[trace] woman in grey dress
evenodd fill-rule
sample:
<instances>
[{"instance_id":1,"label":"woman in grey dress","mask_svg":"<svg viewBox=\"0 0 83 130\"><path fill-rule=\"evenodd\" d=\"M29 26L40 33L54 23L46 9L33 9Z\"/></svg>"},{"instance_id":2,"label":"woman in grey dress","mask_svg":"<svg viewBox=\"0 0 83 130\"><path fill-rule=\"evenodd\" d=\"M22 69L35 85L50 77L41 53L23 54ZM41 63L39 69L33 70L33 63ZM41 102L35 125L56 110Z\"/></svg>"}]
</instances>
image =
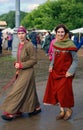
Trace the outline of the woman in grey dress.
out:
<instances>
[{"instance_id":1,"label":"woman in grey dress","mask_svg":"<svg viewBox=\"0 0 83 130\"><path fill-rule=\"evenodd\" d=\"M4 112L2 116L1 115L2 119L7 120L11 120L16 118L17 117L22 115L22 113L26 112L30 115L29 116L35 115L41 112L40 104L38 98L36 90L35 80L34 75L34 66L37 62L36 51L33 45L30 41L26 40L26 36L27 32L25 28L21 26L21 27L18 28L17 33L18 37L20 41L19 46L18 44L17 58L16 63L15 61L14 65L16 69L16 72L17 78L13 86L12 90L6 98L2 105L0 107Z\"/></svg>"}]
</instances>

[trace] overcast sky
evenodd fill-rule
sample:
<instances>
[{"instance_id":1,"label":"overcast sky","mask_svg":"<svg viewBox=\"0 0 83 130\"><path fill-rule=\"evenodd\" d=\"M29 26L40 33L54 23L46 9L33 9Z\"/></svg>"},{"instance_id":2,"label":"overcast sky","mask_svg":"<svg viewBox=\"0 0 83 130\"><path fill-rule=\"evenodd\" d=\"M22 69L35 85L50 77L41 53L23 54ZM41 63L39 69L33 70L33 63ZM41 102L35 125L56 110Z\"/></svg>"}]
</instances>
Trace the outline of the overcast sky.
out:
<instances>
[{"instance_id":1,"label":"overcast sky","mask_svg":"<svg viewBox=\"0 0 83 130\"><path fill-rule=\"evenodd\" d=\"M20 0L20 10L22 11L29 12L35 8L39 5L44 3L48 0ZM15 11L15 1L17 0L0 0L0 15L6 13L7 13L12 10Z\"/></svg>"}]
</instances>

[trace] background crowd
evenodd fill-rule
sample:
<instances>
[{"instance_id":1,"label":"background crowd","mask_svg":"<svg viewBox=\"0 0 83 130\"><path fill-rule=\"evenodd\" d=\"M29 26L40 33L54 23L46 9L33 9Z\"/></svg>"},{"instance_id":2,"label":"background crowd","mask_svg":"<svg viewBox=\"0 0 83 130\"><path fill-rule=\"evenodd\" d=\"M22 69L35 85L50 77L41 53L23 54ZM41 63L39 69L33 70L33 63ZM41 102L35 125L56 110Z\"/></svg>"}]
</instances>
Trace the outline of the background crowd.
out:
<instances>
[{"instance_id":1,"label":"background crowd","mask_svg":"<svg viewBox=\"0 0 83 130\"><path fill-rule=\"evenodd\" d=\"M35 29L31 29L33 30L27 31L27 39L31 40L31 41L36 49L38 48L38 44L39 45L41 46L41 50L42 48L45 52L45 54L47 57L48 55L50 60L51 60L52 50L53 52L52 48L53 40L55 43L56 35L54 30L54 32L48 31L50 30L44 31L39 31ZM5 31L7 32L5 32L1 30L0 31L0 55L2 55L2 50L4 49L10 51L12 50L13 37L13 33L9 32ZM80 35L80 38L78 34L75 34L69 33L69 37L74 43L78 49L78 50L82 47L83 43L83 34Z\"/></svg>"}]
</instances>

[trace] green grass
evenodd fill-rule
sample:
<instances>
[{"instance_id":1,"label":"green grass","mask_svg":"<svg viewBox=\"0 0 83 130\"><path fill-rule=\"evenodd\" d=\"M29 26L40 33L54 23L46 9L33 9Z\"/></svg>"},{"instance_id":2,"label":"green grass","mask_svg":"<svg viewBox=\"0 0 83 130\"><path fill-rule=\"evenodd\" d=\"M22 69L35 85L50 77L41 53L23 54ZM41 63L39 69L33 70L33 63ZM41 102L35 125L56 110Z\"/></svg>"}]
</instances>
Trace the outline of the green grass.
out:
<instances>
[{"instance_id":1,"label":"green grass","mask_svg":"<svg viewBox=\"0 0 83 130\"><path fill-rule=\"evenodd\" d=\"M16 59L14 57L10 56L6 56L4 57L0 57L0 62L5 61L14 61Z\"/></svg>"}]
</instances>

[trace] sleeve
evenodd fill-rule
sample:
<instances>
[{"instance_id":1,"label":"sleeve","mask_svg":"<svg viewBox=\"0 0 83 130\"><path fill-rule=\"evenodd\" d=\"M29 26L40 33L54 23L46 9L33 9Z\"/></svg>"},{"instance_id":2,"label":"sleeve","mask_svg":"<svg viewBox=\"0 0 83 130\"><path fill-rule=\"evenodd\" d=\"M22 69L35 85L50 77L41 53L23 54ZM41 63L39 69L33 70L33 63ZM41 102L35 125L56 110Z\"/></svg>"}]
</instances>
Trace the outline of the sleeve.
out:
<instances>
[{"instance_id":1,"label":"sleeve","mask_svg":"<svg viewBox=\"0 0 83 130\"><path fill-rule=\"evenodd\" d=\"M50 63L49 67L53 67L54 63L55 53L54 54L55 50L52 54L52 59Z\"/></svg>"},{"instance_id":2,"label":"sleeve","mask_svg":"<svg viewBox=\"0 0 83 130\"><path fill-rule=\"evenodd\" d=\"M68 72L72 74L73 75L76 71L78 64L78 59L77 52L73 51L70 51L71 54L73 59L72 63L69 69L68 68Z\"/></svg>"},{"instance_id":3,"label":"sleeve","mask_svg":"<svg viewBox=\"0 0 83 130\"><path fill-rule=\"evenodd\" d=\"M30 58L27 60L23 62L21 62L22 64L22 69L24 69L32 67L37 63L37 52L33 45L31 44L27 49L27 53L28 53Z\"/></svg>"}]
</instances>

